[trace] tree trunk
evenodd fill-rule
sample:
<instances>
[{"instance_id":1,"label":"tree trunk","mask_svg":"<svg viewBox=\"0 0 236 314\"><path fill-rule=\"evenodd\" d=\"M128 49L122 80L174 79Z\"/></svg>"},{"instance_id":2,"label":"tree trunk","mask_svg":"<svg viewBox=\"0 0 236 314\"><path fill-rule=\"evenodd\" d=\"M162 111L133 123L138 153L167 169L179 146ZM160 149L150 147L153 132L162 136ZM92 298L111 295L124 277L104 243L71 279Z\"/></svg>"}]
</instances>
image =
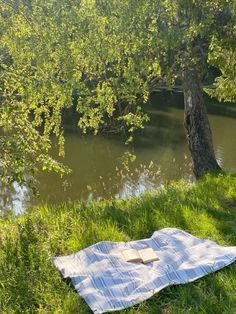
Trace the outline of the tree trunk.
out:
<instances>
[{"instance_id":1,"label":"tree trunk","mask_svg":"<svg viewBox=\"0 0 236 314\"><path fill-rule=\"evenodd\" d=\"M200 85L200 81L196 67L188 68L183 71L183 78L184 100L185 109L184 118L184 124L186 132L187 140L193 163L193 171L196 178L199 179L207 173L220 171L221 169L216 160L213 146L212 137L211 131L206 109L203 98L203 93L202 89Z\"/></svg>"}]
</instances>

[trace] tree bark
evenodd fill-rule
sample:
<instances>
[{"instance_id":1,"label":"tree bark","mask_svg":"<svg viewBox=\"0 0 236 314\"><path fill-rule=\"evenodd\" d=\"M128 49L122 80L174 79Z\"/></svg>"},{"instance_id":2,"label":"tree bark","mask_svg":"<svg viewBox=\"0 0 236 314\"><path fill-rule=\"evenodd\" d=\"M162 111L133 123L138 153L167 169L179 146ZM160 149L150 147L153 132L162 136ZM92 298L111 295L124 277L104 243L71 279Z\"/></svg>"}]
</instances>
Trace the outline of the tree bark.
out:
<instances>
[{"instance_id":1,"label":"tree bark","mask_svg":"<svg viewBox=\"0 0 236 314\"><path fill-rule=\"evenodd\" d=\"M187 140L193 163L193 171L196 179L199 179L209 172L217 172L221 170L220 166L217 162L214 151L211 131L206 109L203 98L203 91L201 87L200 82L199 76L196 67L184 69L183 74L184 106L185 104L184 119L184 125L186 132Z\"/></svg>"}]
</instances>

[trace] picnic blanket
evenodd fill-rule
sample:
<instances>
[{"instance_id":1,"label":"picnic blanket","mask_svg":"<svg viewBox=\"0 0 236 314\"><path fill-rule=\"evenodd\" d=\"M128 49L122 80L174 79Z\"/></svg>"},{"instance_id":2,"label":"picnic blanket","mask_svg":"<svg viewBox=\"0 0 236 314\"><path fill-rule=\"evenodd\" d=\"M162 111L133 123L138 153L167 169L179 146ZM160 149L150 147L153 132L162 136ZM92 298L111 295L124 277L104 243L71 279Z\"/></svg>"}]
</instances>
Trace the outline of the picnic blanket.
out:
<instances>
[{"instance_id":1,"label":"picnic blanket","mask_svg":"<svg viewBox=\"0 0 236 314\"><path fill-rule=\"evenodd\" d=\"M79 294L87 303L94 313L98 314L106 312L120 310L126 308L143 301L167 286L175 284L182 284L193 281L208 274L216 271L228 265L236 260L236 247L223 247L216 244L215 242L198 238L184 231L174 228L165 228L154 233L151 238L128 242L112 242L106 241L100 242L69 256L53 257L54 262L64 277L70 277L73 284L76 290ZM146 264L125 262L121 255L121 251L128 248L138 249L142 249L150 246L158 255L160 260Z\"/></svg>"}]
</instances>

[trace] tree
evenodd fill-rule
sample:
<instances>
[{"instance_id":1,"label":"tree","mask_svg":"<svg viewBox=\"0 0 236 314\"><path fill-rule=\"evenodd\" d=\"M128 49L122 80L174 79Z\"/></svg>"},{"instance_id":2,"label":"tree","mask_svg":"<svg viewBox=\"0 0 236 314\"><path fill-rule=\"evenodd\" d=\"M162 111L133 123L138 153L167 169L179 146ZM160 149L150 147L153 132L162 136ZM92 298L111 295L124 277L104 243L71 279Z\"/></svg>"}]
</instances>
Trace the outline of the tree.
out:
<instances>
[{"instance_id":1,"label":"tree","mask_svg":"<svg viewBox=\"0 0 236 314\"><path fill-rule=\"evenodd\" d=\"M220 170L214 152L210 127L203 98L202 80L207 63L219 68L222 75L216 79L216 89L207 91L222 100L235 100L235 71L231 68L235 67L235 1L219 0L201 2L193 0L188 1L180 0L169 1L133 0L49 0L45 2L38 0L18 0L6 1L0 0L3 4L0 17L1 31L0 47L2 52L0 77L1 85L1 126L7 130L1 138L1 143L4 153L1 158L2 177L6 177L6 172L9 180L22 180L23 174L34 170L38 167L61 170L61 165L48 158L51 144L50 137L52 133L58 138L59 152L63 155L63 130L61 124L61 113L63 108L71 106L76 101L80 117L78 123L85 133L90 128L96 133L112 119L118 123L121 129L126 128L131 135L136 129L141 127L148 118L141 109L154 85L159 84L173 85L177 81L181 81L183 85L185 104L185 115L184 122L195 175L198 179L207 172Z\"/></svg>"},{"instance_id":2,"label":"tree","mask_svg":"<svg viewBox=\"0 0 236 314\"><path fill-rule=\"evenodd\" d=\"M0 11L0 98L1 105L0 110L0 125L1 129L0 146L0 183L7 185L16 181L22 184L26 183L32 187L32 177L38 169L53 170L63 173L67 171L65 167L51 158L49 153L52 143L50 136L54 134L58 140L60 148L59 154L63 156L63 131L61 127L61 109L67 106L67 98L71 103L71 94L66 94L65 84L60 84L60 78L56 78L59 67L56 58L52 57L53 47L57 39L56 25L47 24L48 28L44 29L44 20L43 7L37 7L37 2L30 4L30 1L3 1ZM50 47L50 39L55 36L54 40Z\"/></svg>"}]
</instances>

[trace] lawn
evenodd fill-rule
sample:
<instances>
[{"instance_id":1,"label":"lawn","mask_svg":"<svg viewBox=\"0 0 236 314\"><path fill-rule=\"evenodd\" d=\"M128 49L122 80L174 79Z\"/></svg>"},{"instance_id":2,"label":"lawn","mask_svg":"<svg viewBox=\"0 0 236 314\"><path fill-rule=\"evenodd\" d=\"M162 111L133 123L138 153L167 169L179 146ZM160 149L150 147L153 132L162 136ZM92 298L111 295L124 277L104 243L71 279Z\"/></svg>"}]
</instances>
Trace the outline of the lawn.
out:
<instances>
[{"instance_id":1,"label":"lawn","mask_svg":"<svg viewBox=\"0 0 236 314\"><path fill-rule=\"evenodd\" d=\"M91 313L87 305L75 292L69 282L62 279L59 272L52 263L51 256L70 254L101 240L126 241L149 237L156 230L166 227L178 227L197 236L206 238L216 241L222 245L236 245L236 177L228 174L216 176L208 176L196 184L192 185L184 181L170 183L160 190L156 190L125 200L116 200L70 203L54 206L43 205L33 209L18 217L9 216L0 218L0 313L55 313L72 314L76 313L87 314ZM139 305L116 313L139 314L180 314L193 313L236 314L236 263L222 270L189 284L169 287Z\"/></svg>"}]
</instances>

